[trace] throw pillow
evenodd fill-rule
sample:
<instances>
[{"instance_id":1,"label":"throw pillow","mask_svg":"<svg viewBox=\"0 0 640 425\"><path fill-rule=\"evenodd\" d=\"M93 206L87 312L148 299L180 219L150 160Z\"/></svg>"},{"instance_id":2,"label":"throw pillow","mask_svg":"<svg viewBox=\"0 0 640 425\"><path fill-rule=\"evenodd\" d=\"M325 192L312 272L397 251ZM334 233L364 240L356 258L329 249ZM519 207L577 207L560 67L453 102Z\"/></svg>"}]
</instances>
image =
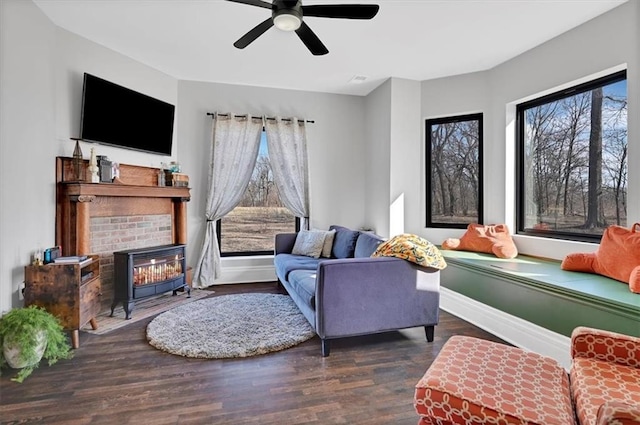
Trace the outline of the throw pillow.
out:
<instances>
[{"instance_id":1,"label":"throw pillow","mask_svg":"<svg viewBox=\"0 0 640 425\"><path fill-rule=\"evenodd\" d=\"M378 257L387 256L401 258L425 267L430 267L440 270L445 269L447 265L442 255L435 245L425 239L413 234L400 234L381 244L370 257Z\"/></svg>"},{"instance_id":2,"label":"throw pillow","mask_svg":"<svg viewBox=\"0 0 640 425\"><path fill-rule=\"evenodd\" d=\"M563 270L593 273L609 277L628 284L631 291L635 293L640 293L640 230L640 223L636 223L629 229L614 225L606 228L599 246L595 253L573 253L566 256L561 265Z\"/></svg>"},{"instance_id":3,"label":"throw pillow","mask_svg":"<svg viewBox=\"0 0 640 425\"><path fill-rule=\"evenodd\" d=\"M302 230L297 234L292 253L292 254L297 255L310 256L308 257L319 258L324 245L325 236L323 232L318 232Z\"/></svg>"},{"instance_id":4,"label":"throw pillow","mask_svg":"<svg viewBox=\"0 0 640 425\"><path fill-rule=\"evenodd\" d=\"M357 240L354 253L354 258L363 258L370 257L376 250L380 244L385 241L379 236L372 233L361 232Z\"/></svg>"},{"instance_id":5,"label":"throw pillow","mask_svg":"<svg viewBox=\"0 0 640 425\"><path fill-rule=\"evenodd\" d=\"M512 239L506 224L486 225L472 223L468 225L467 230L463 236L459 239L450 238L445 240L442 244L442 249L449 250L459 250L488 253L492 253L498 257L510 259L516 257L518 253L517 249Z\"/></svg>"},{"instance_id":6,"label":"throw pillow","mask_svg":"<svg viewBox=\"0 0 640 425\"><path fill-rule=\"evenodd\" d=\"M325 235L324 243L323 248L321 254L321 256L325 258L329 258L331 257L334 240L336 232L335 230L330 230L328 231L323 231Z\"/></svg>"},{"instance_id":7,"label":"throw pillow","mask_svg":"<svg viewBox=\"0 0 640 425\"><path fill-rule=\"evenodd\" d=\"M352 258L354 254L356 242L359 235L359 231L354 231L341 226L331 225L330 230L336 230L332 250L332 256L335 258Z\"/></svg>"}]
</instances>

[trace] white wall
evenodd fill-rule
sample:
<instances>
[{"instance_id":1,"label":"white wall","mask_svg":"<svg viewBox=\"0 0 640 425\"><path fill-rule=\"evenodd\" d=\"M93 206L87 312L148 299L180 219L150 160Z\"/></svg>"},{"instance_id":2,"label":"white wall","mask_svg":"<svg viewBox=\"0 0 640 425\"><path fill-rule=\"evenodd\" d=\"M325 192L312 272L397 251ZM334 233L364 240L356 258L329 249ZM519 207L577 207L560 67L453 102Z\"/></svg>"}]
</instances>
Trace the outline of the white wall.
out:
<instances>
[{"instance_id":1,"label":"white wall","mask_svg":"<svg viewBox=\"0 0 640 425\"><path fill-rule=\"evenodd\" d=\"M215 111L243 114L307 118L316 122L307 125L307 135L310 176L311 227L323 229L334 223L356 228L363 225L365 176L366 159L361 154L365 143L362 130L364 126L364 101L363 97L201 82L180 81L179 88L178 138L181 142L178 155L184 170L189 174L192 198L188 206L188 229L189 235L188 258L197 260L203 241L204 221L212 120L206 113ZM267 278L273 280L274 276L271 258L224 259L222 261L222 275L218 283L225 283L231 281L253 281L257 278L247 267L270 268ZM236 273L237 269L247 268L245 273Z\"/></svg>"},{"instance_id":2,"label":"white wall","mask_svg":"<svg viewBox=\"0 0 640 425\"><path fill-rule=\"evenodd\" d=\"M639 94L640 68L640 38L638 34L640 2L628 2L489 71L422 82L422 114L424 118L480 111L484 113L484 214L486 223L507 223L513 231L515 227L514 170L514 132L512 120L516 103L621 69L628 68L629 156L628 224L640 221L640 162ZM521 253L561 259L570 252L594 250L598 245L520 236L513 236ZM424 229L423 234L435 243L440 243L444 238L460 235L462 231L442 229Z\"/></svg>"},{"instance_id":3,"label":"white wall","mask_svg":"<svg viewBox=\"0 0 640 425\"><path fill-rule=\"evenodd\" d=\"M365 227L373 229L376 233L382 236L388 236L390 219L388 210L390 186L390 164L391 110L391 78L374 90L366 98L365 148L362 154L366 161L366 171L364 223Z\"/></svg>"},{"instance_id":4,"label":"white wall","mask_svg":"<svg viewBox=\"0 0 640 425\"><path fill-rule=\"evenodd\" d=\"M417 233L424 225L424 215L420 213L425 191L421 189L420 183L422 179L415 179L404 170L411 169L418 170L423 177L425 168L424 145L421 140L422 127L420 111L421 99L421 82L404 79L392 78L391 107L391 117L390 160L389 195L387 209L389 213L389 236L393 236L403 233Z\"/></svg>"},{"instance_id":5,"label":"white wall","mask_svg":"<svg viewBox=\"0 0 640 425\"><path fill-rule=\"evenodd\" d=\"M404 79L390 78L366 97L366 123L365 127L366 141L362 155L367 158L365 223L367 227L373 228L377 234L388 238L400 233L414 231L406 228L406 223L415 223L419 221L422 199L420 185L420 180L414 180L414 175L405 171L409 169L423 174L424 154L422 154L420 110L420 82Z\"/></svg>"},{"instance_id":6,"label":"white wall","mask_svg":"<svg viewBox=\"0 0 640 425\"><path fill-rule=\"evenodd\" d=\"M79 137L81 112L83 77L85 72L169 103L176 105L178 81L174 78L93 42L57 27L55 42L55 82L56 90L55 101L57 154L61 156L72 156L74 143L70 141L70 137ZM159 167L161 162L168 162L175 158L179 141L174 130L172 156L157 155L92 143L80 142L84 157L89 159L90 149L94 147L97 155L105 155L115 162L145 166Z\"/></svg>"},{"instance_id":7,"label":"white wall","mask_svg":"<svg viewBox=\"0 0 640 425\"><path fill-rule=\"evenodd\" d=\"M0 5L0 181L2 187L0 194L0 314L18 303L18 288L24 277L24 267L30 260L30 254L41 245L53 244L55 220L55 138L53 46L55 42L55 28L33 3L16 0L1 0Z\"/></svg>"},{"instance_id":8,"label":"white wall","mask_svg":"<svg viewBox=\"0 0 640 425\"><path fill-rule=\"evenodd\" d=\"M24 266L30 262L32 253L37 249L55 245L55 156L72 156L74 144L70 139L79 135L83 72L88 72L169 102L175 104L177 100L177 80L149 67L57 27L31 1L17 0L2 0L0 18L1 37L0 67L0 168L2 189L0 196L0 313L22 304L18 296L18 290L24 279ZM103 154L118 162L147 166L159 164L172 158L93 144L81 143L85 158L89 157L90 147L95 147L97 154ZM175 139L174 153L180 143Z\"/></svg>"}]
</instances>

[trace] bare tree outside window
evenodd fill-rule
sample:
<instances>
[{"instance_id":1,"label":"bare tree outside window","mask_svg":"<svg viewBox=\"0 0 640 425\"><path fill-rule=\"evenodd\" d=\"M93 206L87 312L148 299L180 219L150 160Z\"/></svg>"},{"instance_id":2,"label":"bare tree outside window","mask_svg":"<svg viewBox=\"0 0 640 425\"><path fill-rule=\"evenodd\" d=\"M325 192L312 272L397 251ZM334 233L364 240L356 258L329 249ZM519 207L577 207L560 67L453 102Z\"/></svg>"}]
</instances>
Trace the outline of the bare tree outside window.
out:
<instances>
[{"instance_id":1,"label":"bare tree outside window","mask_svg":"<svg viewBox=\"0 0 640 425\"><path fill-rule=\"evenodd\" d=\"M518 232L571 239L590 239L599 238L607 226L614 224L626 226L627 204L627 107L626 71L518 105L517 116L519 159L519 173Z\"/></svg>"},{"instance_id":2,"label":"bare tree outside window","mask_svg":"<svg viewBox=\"0 0 640 425\"><path fill-rule=\"evenodd\" d=\"M263 130L257 161L251 179L240 204L226 216L218 222L218 233L220 240L221 256L244 255L261 255L272 254L274 249L274 239L276 233L295 232L299 226L295 217L282 203L273 180L273 175L269 159L265 133Z\"/></svg>"},{"instance_id":3,"label":"bare tree outside window","mask_svg":"<svg viewBox=\"0 0 640 425\"><path fill-rule=\"evenodd\" d=\"M426 227L466 228L469 223L482 223L482 113L461 116L431 119L426 120L426 190L427 208Z\"/></svg>"}]
</instances>

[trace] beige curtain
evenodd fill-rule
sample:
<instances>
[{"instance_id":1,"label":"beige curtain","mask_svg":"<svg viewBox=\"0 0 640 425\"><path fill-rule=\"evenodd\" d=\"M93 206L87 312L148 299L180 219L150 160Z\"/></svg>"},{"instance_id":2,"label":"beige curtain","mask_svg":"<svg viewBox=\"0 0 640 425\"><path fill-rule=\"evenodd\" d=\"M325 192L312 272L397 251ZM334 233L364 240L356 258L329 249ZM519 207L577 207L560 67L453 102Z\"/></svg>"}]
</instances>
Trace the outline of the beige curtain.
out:
<instances>
[{"instance_id":1,"label":"beige curtain","mask_svg":"<svg viewBox=\"0 0 640 425\"><path fill-rule=\"evenodd\" d=\"M239 116L232 114L214 114L213 124L209 177L209 187L205 211L206 223L205 237L200 256L194 271L193 286L201 288L211 286L220 274L220 249L217 238L216 222L235 208L241 200L249 183L257 159L263 122L262 117L253 117L249 115Z\"/></svg>"},{"instance_id":2,"label":"beige curtain","mask_svg":"<svg viewBox=\"0 0 640 425\"><path fill-rule=\"evenodd\" d=\"M269 155L275 184L279 192L281 200L286 207L301 220L301 229L309 229L309 199L308 166L306 131L305 121L296 118L286 119L277 117L273 119L265 119L265 125Z\"/></svg>"}]
</instances>

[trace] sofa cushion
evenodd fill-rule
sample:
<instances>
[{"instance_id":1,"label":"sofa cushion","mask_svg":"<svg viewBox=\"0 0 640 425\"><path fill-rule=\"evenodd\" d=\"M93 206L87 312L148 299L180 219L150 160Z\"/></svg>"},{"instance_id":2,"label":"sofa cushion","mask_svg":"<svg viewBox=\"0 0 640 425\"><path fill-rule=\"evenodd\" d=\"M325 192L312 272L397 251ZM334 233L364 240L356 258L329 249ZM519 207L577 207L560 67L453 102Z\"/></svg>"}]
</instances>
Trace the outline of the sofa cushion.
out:
<instances>
[{"instance_id":1,"label":"sofa cushion","mask_svg":"<svg viewBox=\"0 0 640 425\"><path fill-rule=\"evenodd\" d=\"M316 270L295 270L290 272L288 281L297 294L304 303L315 310L315 299L316 277Z\"/></svg>"},{"instance_id":2,"label":"sofa cushion","mask_svg":"<svg viewBox=\"0 0 640 425\"><path fill-rule=\"evenodd\" d=\"M315 271L320 260L310 257L282 253L274 256L274 264L277 276L282 280L288 280L289 273L293 270L310 270Z\"/></svg>"},{"instance_id":3,"label":"sofa cushion","mask_svg":"<svg viewBox=\"0 0 640 425\"><path fill-rule=\"evenodd\" d=\"M296 240L291 253L295 255L301 255L318 258L322 252L325 239L325 233L323 232L302 230L296 235Z\"/></svg>"},{"instance_id":4,"label":"sofa cushion","mask_svg":"<svg viewBox=\"0 0 640 425\"><path fill-rule=\"evenodd\" d=\"M334 239L332 251L332 256L336 258L352 258L354 255L356 242L360 232L351 230L341 226L332 225L329 230L337 230Z\"/></svg>"},{"instance_id":5,"label":"sofa cushion","mask_svg":"<svg viewBox=\"0 0 640 425\"><path fill-rule=\"evenodd\" d=\"M376 250L381 243L384 242L383 238L379 236L372 233L365 232L361 232L357 239L354 253L354 257L359 258L370 257Z\"/></svg>"},{"instance_id":6,"label":"sofa cushion","mask_svg":"<svg viewBox=\"0 0 640 425\"><path fill-rule=\"evenodd\" d=\"M574 358L571 369L572 391L576 407L576 413L582 425L593 425L597 423L598 412L602 405L606 403L616 402L631 405L637 405L640 392L640 369L603 360L597 360L590 358Z\"/></svg>"}]
</instances>

